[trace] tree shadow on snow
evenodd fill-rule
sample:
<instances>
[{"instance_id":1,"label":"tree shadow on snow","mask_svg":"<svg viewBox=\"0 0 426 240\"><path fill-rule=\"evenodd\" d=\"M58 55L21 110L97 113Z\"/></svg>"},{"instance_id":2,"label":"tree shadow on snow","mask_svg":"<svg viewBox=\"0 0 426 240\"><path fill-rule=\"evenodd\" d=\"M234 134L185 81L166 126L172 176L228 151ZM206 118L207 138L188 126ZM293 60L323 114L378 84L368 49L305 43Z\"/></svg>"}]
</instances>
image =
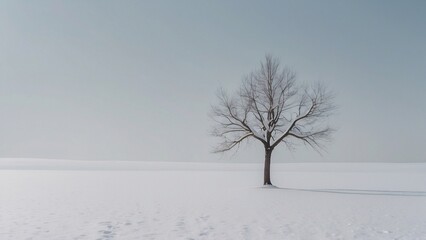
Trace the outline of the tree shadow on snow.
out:
<instances>
[{"instance_id":1,"label":"tree shadow on snow","mask_svg":"<svg viewBox=\"0 0 426 240\"><path fill-rule=\"evenodd\" d=\"M272 189L283 190L294 191L315 192L326 193L341 194L364 195L373 195L394 196L409 196L422 197L426 197L426 191L405 191L383 190L374 190L352 189L314 189L292 188L284 188L272 186L261 187L267 189Z\"/></svg>"}]
</instances>

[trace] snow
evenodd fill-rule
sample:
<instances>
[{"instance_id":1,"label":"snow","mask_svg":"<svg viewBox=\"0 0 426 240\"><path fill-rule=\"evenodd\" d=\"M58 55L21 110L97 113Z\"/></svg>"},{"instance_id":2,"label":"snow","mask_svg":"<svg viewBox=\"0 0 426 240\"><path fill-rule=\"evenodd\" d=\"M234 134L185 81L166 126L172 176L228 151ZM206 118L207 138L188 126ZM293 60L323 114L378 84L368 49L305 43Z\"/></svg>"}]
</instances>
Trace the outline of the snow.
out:
<instances>
[{"instance_id":1,"label":"snow","mask_svg":"<svg viewBox=\"0 0 426 240\"><path fill-rule=\"evenodd\" d=\"M426 239L426 163L311 163L273 164L272 180L278 187L262 187L262 164L194 163L110 162L70 161L35 159L2 159L0 165L0 239L158 239L370 239Z\"/></svg>"}]
</instances>

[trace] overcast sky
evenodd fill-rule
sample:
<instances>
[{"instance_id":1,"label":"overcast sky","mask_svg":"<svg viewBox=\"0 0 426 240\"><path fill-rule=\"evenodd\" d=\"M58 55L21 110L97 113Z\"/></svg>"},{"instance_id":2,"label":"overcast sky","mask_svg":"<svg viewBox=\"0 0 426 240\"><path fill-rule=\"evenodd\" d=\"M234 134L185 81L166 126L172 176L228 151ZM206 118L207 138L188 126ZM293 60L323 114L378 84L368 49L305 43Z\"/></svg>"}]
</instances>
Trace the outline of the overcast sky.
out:
<instances>
[{"instance_id":1,"label":"overcast sky","mask_svg":"<svg viewBox=\"0 0 426 240\"><path fill-rule=\"evenodd\" d=\"M100 160L105 159L161 161L234 161L263 162L263 148L255 142L242 146L237 154L215 155L210 153L215 141L208 133L212 123L208 117L210 106L215 100L215 92L220 86L235 91L244 75L257 68L266 53L271 53L296 72L300 82L323 81L338 94L336 100L340 111L331 120L338 130L322 157L314 151L301 147L291 154L283 147L273 153L273 161L293 162L308 161L355 161L426 162L426 2L420 1L151 1L1 1L0 6L0 157L27 157Z\"/></svg>"}]
</instances>

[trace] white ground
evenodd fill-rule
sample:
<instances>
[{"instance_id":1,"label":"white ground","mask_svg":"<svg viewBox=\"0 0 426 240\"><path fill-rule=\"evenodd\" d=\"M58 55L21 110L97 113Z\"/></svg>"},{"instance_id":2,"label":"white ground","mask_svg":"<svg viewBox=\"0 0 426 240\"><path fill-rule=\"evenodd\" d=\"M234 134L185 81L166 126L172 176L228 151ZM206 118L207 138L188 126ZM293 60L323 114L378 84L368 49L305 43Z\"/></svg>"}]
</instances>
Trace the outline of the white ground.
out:
<instances>
[{"instance_id":1,"label":"white ground","mask_svg":"<svg viewBox=\"0 0 426 240\"><path fill-rule=\"evenodd\" d=\"M109 162L97 163L103 170L96 170L96 164L80 162L76 165L63 162L61 170L26 170L29 160L0 160L0 229L0 240L41 239L224 239L375 239L426 239L426 164L339 164L335 163L317 164L311 163L274 165L273 182L282 189L260 188L262 177L261 166L251 164L197 164L113 163ZM32 164L31 168L43 169L52 165L47 160ZM105 170L120 165L120 171ZM134 171L125 169L139 169Z\"/></svg>"}]
</instances>

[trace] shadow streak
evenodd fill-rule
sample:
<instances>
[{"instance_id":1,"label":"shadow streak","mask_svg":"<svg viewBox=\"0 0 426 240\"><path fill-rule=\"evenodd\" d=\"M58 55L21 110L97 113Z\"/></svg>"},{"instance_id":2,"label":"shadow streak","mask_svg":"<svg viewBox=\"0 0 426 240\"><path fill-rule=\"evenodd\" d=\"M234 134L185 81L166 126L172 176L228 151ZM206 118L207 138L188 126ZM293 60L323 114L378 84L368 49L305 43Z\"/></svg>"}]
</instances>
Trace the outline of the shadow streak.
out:
<instances>
[{"instance_id":1,"label":"shadow streak","mask_svg":"<svg viewBox=\"0 0 426 240\"><path fill-rule=\"evenodd\" d=\"M426 191L404 191L382 190L374 190L352 189L315 189L293 188L284 188L272 186L267 186L269 187L262 187L265 189L273 189L282 190L297 191L312 192L329 193L338 194L361 195L371 195L392 196L409 196L422 197L426 197Z\"/></svg>"}]
</instances>

